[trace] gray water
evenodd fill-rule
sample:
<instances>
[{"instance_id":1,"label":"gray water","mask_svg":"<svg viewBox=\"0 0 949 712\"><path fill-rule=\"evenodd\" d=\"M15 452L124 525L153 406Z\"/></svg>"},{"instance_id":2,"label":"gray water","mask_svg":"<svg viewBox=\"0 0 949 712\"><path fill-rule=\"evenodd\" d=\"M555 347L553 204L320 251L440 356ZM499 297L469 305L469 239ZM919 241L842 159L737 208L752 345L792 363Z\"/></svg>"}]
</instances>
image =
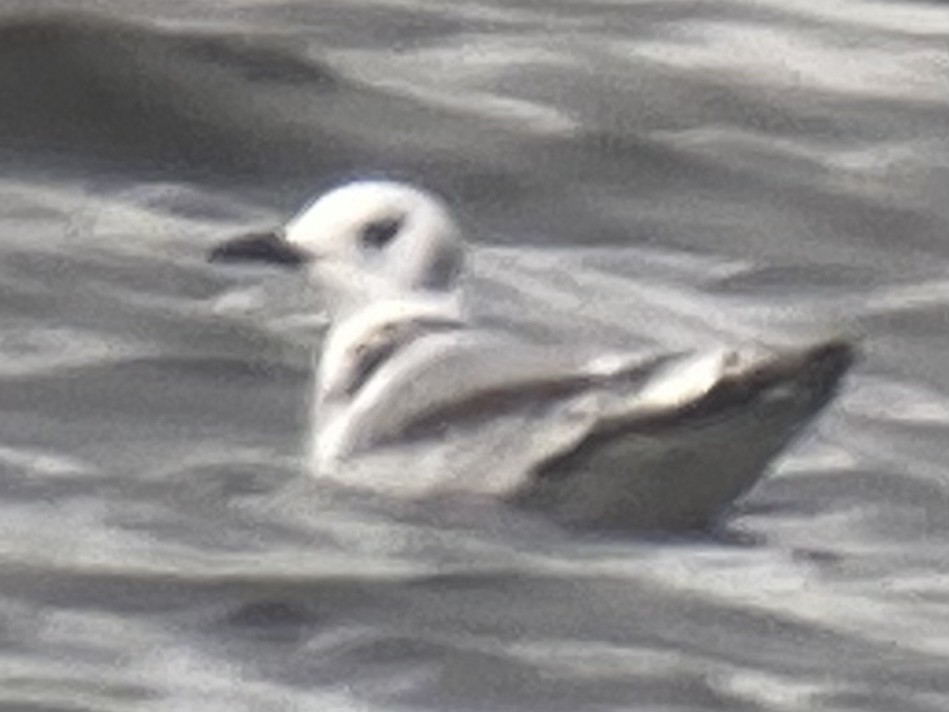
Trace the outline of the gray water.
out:
<instances>
[{"instance_id":1,"label":"gray water","mask_svg":"<svg viewBox=\"0 0 949 712\"><path fill-rule=\"evenodd\" d=\"M792 0L685 2L375 0L291 2L279 0L4 0L0 10L0 704L2 710L820 710L943 711L949 708L949 311L949 8L939 3ZM294 298L299 285L267 272L228 271L205 263L208 246L241 230L280 223L313 193L366 174L407 178L443 195L458 209L473 242L471 297L484 318L609 348L647 339L673 345L847 334L862 341L863 359L826 415L713 531L628 537L570 533L504 508L411 508L326 490L303 471L311 349L322 322Z\"/></svg>"}]
</instances>

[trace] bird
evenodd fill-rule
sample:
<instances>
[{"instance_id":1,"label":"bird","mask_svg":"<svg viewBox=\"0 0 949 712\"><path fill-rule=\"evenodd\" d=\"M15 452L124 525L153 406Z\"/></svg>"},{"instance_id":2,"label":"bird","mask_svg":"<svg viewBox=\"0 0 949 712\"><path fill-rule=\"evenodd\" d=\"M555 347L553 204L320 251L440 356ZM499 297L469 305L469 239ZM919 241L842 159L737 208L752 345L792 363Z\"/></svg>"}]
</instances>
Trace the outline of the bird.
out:
<instances>
[{"instance_id":1,"label":"bird","mask_svg":"<svg viewBox=\"0 0 949 712\"><path fill-rule=\"evenodd\" d=\"M671 350L634 348L591 354L566 344L552 348L509 330L481 323L465 309L464 270L467 249L461 228L443 199L417 186L386 179L349 182L315 198L281 228L229 238L213 247L207 257L215 263L263 262L302 271L329 315L330 328L318 346L308 461L315 477L385 497L424 503L454 496L486 498L540 514L568 527L644 530L704 528L716 522L757 481L835 395L856 357L855 344L838 336L778 350L755 344Z\"/></svg>"}]
</instances>

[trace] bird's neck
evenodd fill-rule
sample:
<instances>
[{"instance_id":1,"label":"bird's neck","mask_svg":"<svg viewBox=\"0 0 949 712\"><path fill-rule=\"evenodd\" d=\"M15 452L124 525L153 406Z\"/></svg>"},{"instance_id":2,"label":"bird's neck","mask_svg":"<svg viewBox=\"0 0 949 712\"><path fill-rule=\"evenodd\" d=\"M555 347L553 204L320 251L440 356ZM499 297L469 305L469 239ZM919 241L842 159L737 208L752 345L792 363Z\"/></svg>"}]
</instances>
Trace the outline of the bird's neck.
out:
<instances>
[{"instance_id":1,"label":"bird's neck","mask_svg":"<svg viewBox=\"0 0 949 712\"><path fill-rule=\"evenodd\" d=\"M463 328L466 324L458 296L454 294L442 295L427 294L423 296L406 296L378 301L350 312L336 321L327 336L319 367L319 398L321 402L352 398L359 389L381 365L404 346L431 333Z\"/></svg>"}]
</instances>

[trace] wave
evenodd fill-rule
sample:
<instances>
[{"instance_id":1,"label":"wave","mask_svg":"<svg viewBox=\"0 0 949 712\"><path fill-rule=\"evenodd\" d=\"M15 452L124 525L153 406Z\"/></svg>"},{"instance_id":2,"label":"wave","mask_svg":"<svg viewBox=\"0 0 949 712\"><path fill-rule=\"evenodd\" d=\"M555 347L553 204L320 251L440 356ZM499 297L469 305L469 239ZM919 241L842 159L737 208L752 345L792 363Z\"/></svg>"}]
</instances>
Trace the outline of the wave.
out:
<instances>
[{"instance_id":1,"label":"wave","mask_svg":"<svg viewBox=\"0 0 949 712\"><path fill-rule=\"evenodd\" d=\"M317 185L368 172L404 175L439 175L466 194L510 197L517 192L514 180L472 158L471 144L488 143L494 127L482 127L474 116L466 120L457 110L425 108L417 100L365 85L343 76L316 57L303 40L228 30L209 31L116 20L92 14L44 14L8 17L0 21L0 95L9 98L0 104L0 155L10 176L33 171L45 175L94 175L99 183L119 176L249 186L292 208Z\"/></svg>"},{"instance_id":2,"label":"wave","mask_svg":"<svg viewBox=\"0 0 949 712\"><path fill-rule=\"evenodd\" d=\"M260 45L243 36L184 33L79 14L8 19L0 28L0 93L9 98L0 107L0 132L5 150L19 164L38 160L62 168L76 161L161 171L249 176L265 166L319 163L325 165L339 161L346 151L336 139L320 141L312 128L304 130L260 99L249 85L262 81L318 97L346 91L345 85L329 70L280 47Z\"/></svg>"}]
</instances>

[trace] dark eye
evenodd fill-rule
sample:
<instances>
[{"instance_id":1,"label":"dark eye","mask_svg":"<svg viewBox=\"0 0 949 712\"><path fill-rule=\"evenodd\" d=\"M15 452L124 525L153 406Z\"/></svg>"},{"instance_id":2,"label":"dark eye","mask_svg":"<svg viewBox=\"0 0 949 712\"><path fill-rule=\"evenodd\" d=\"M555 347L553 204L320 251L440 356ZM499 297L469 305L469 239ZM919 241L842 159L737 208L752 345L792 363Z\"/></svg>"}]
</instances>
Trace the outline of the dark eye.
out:
<instances>
[{"instance_id":1,"label":"dark eye","mask_svg":"<svg viewBox=\"0 0 949 712\"><path fill-rule=\"evenodd\" d=\"M404 221L401 217L390 217L373 221L366 225L362 230L360 237L361 242L364 247L375 250L380 250L387 246L396 236L401 229Z\"/></svg>"}]
</instances>

